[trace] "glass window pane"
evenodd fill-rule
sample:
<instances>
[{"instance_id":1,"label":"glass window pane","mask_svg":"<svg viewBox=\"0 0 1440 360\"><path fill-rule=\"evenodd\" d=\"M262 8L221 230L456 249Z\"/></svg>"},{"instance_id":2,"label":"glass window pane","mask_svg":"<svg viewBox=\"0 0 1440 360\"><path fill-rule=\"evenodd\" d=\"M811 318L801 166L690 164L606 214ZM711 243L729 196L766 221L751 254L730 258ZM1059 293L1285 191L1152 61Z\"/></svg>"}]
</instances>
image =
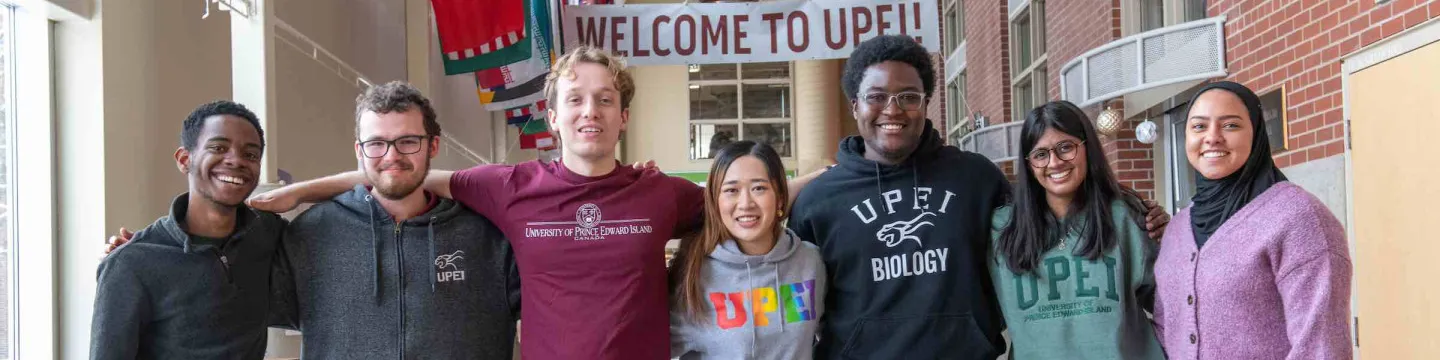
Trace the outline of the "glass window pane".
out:
<instances>
[{"instance_id":1,"label":"glass window pane","mask_svg":"<svg viewBox=\"0 0 1440 360\"><path fill-rule=\"evenodd\" d=\"M690 159L713 159L720 149L724 146L739 140L737 137L739 126L732 124L692 124L690 128Z\"/></svg>"},{"instance_id":2,"label":"glass window pane","mask_svg":"<svg viewBox=\"0 0 1440 360\"><path fill-rule=\"evenodd\" d=\"M743 85L743 97L744 101L743 118L749 119L772 118L791 118L791 86L787 84L764 84L762 85Z\"/></svg>"},{"instance_id":3,"label":"glass window pane","mask_svg":"<svg viewBox=\"0 0 1440 360\"><path fill-rule=\"evenodd\" d=\"M959 40L959 29L958 12L955 10L960 6L956 3L945 15L945 21L944 26L946 30L945 35L945 46L943 55L947 56L958 46Z\"/></svg>"},{"instance_id":4,"label":"glass window pane","mask_svg":"<svg viewBox=\"0 0 1440 360\"><path fill-rule=\"evenodd\" d=\"M1030 35L1030 23L1028 19L1023 18L1014 25L1015 33L1012 38L1016 41L1015 49L1017 52L1016 56L1017 68L1012 71L1017 73L1029 67L1031 63L1031 53L1032 47Z\"/></svg>"},{"instance_id":5,"label":"glass window pane","mask_svg":"<svg viewBox=\"0 0 1440 360\"><path fill-rule=\"evenodd\" d=\"M734 85L716 85L708 86L690 85L690 119L694 120L707 119L736 119L738 115L738 87Z\"/></svg>"},{"instance_id":6,"label":"glass window pane","mask_svg":"<svg viewBox=\"0 0 1440 360\"><path fill-rule=\"evenodd\" d=\"M766 62L764 63L753 63L741 64L742 77L745 79L788 79L790 76L790 62Z\"/></svg>"},{"instance_id":7,"label":"glass window pane","mask_svg":"<svg viewBox=\"0 0 1440 360\"><path fill-rule=\"evenodd\" d=\"M689 70L689 79L693 81L700 80L733 80L737 79L737 66L734 64L710 64L706 65L690 65Z\"/></svg>"},{"instance_id":8,"label":"glass window pane","mask_svg":"<svg viewBox=\"0 0 1440 360\"><path fill-rule=\"evenodd\" d=\"M1030 32L1031 41L1035 46L1032 59L1037 58L1046 53L1047 47L1045 33L1045 2L1037 0L1033 2L1030 12L1031 20Z\"/></svg>"},{"instance_id":9,"label":"glass window pane","mask_svg":"<svg viewBox=\"0 0 1440 360\"><path fill-rule=\"evenodd\" d=\"M11 17L14 10L0 2L0 359L14 359L14 344L9 343L15 329L11 329L13 307L10 301L12 297L12 276L9 272L13 255L10 251L12 232L14 228L11 223L14 217L11 200L12 173L9 168L12 157L12 138L14 129L12 103L13 89L9 88L10 82L14 80L13 61L8 57L12 52L13 41Z\"/></svg>"},{"instance_id":10,"label":"glass window pane","mask_svg":"<svg viewBox=\"0 0 1440 360\"><path fill-rule=\"evenodd\" d=\"M1014 97L1013 110L1013 115L1011 121L1024 121L1027 113L1034 107L1032 86L1029 81L1024 81L1014 88L1012 94Z\"/></svg>"},{"instance_id":11,"label":"glass window pane","mask_svg":"<svg viewBox=\"0 0 1440 360\"><path fill-rule=\"evenodd\" d=\"M1159 28L1164 26L1164 0L1142 0L1140 5L1141 27L1142 32Z\"/></svg>"},{"instance_id":12,"label":"glass window pane","mask_svg":"<svg viewBox=\"0 0 1440 360\"><path fill-rule=\"evenodd\" d=\"M962 115L959 108L960 104L959 97L959 89L955 82L947 86L946 93L947 101L946 105L947 111L946 130L950 131L956 128Z\"/></svg>"},{"instance_id":13,"label":"glass window pane","mask_svg":"<svg viewBox=\"0 0 1440 360\"><path fill-rule=\"evenodd\" d=\"M743 127L744 132L742 140L750 140L758 143L767 144L774 148L780 157L792 157L791 152L792 132L790 123L745 123Z\"/></svg>"},{"instance_id":14,"label":"glass window pane","mask_svg":"<svg viewBox=\"0 0 1440 360\"><path fill-rule=\"evenodd\" d=\"M1186 11L1185 9L1186 21L1190 21L1202 19L1208 17L1207 10L1207 1L1203 0L1185 0Z\"/></svg>"}]
</instances>

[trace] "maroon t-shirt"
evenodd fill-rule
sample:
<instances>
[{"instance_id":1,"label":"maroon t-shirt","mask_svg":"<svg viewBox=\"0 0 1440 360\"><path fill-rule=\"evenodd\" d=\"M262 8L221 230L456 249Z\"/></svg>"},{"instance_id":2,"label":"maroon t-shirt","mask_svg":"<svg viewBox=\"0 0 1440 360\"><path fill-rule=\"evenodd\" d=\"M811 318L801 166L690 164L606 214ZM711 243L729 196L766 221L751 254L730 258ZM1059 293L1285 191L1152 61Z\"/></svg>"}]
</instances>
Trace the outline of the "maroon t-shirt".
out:
<instances>
[{"instance_id":1,"label":"maroon t-shirt","mask_svg":"<svg viewBox=\"0 0 1440 360\"><path fill-rule=\"evenodd\" d=\"M522 311L521 352L526 359L669 359L669 331L666 270L664 262L664 245L668 240L699 225L703 212L703 189L683 179L621 165L609 175L588 178L570 171L558 162L533 161L515 165L483 165L455 173L450 182L453 198L496 223L513 245L521 278Z\"/></svg>"}]
</instances>

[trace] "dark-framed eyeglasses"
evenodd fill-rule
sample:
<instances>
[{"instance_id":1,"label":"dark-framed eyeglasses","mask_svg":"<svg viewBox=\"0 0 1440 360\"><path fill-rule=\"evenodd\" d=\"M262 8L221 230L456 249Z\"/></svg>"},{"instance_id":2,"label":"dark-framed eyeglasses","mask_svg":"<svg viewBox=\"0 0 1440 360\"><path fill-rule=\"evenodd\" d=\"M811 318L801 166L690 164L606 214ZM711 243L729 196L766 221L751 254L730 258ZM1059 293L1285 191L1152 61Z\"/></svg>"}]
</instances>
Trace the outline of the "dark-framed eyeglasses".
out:
<instances>
[{"instance_id":1,"label":"dark-framed eyeglasses","mask_svg":"<svg viewBox=\"0 0 1440 360\"><path fill-rule=\"evenodd\" d=\"M1078 153L1080 146L1084 144L1084 141L1077 143L1069 141L1062 141L1049 148L1034 148L1026 157L1030 166L1036 168L1043 168L1049 166L1051 162L1052 154L1062 161L1070 161L1074 160Z\"/></svg>"},{"instance_id":2,"label":"dark-framed eyeglasses","mask_svg":"<svg viewBox=\"0 0 1440 360\"><path fill-rule=\"evenodd\" d=\"M879 92L871 92L863 95L861 99L866 105L879 109L883 109L889 106L892 101L896 103L900 109L910 111L919 110L922 106L925 99L925 94L918 92L902 92L894 94Z\"/></svg>"},{"instance_id":3,"label":"dark-framed eyeglasses","mask_svg":"<svg viewBox=\"0 0 1440 360\"><path fill-rule=\"evenodd\" d=\"M368 158L380 158L386 156L392 146L399 154L406 155L417 153L424 149L424 144L429 137L426 135L411 135L397 138L393 140L371 140L359 142L363 155Z\"/></svg>"}]
</instances>

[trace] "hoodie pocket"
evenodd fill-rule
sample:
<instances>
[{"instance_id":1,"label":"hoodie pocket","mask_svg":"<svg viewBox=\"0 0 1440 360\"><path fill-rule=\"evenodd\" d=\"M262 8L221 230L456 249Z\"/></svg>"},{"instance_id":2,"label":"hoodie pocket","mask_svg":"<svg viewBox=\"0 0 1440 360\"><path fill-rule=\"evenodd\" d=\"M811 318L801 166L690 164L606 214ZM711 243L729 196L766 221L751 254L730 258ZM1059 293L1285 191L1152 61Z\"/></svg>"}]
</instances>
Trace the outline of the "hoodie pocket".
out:
<instances>
[{"instance_id":1,"label":"hoodie pocket","mask_svg":"<svg viewBox=\"0 0 1440 360\"><path fill-rule=\"evenodd\" d=\"M871 318L863 319L847 340L841 357L845 359L995 359L999 355L970 314L930 314L924 315Z\"/></svg>"}]
</instances>

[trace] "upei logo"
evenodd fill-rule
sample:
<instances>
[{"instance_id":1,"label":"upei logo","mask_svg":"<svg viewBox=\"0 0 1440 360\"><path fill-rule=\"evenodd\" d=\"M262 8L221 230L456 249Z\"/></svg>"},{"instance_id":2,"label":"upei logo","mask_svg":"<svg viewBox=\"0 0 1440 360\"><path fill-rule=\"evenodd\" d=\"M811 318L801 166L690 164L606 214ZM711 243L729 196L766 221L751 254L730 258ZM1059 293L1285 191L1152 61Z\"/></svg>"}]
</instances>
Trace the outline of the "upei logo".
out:
<instances>
[{"instance_id":1,"label":"upei logo","mask_svg":"<svg viewBox=\"0 0 1440 360\"><path fill-rule=\"evenodd\" d=\"M458 250L450 254L446 254L437 256L434 263L437 268L437 282L444 282L464 280L465 276L465 272L458 267L457 262L463 259L463 251ZM444 271L447 267L453 271Z\"/></svg>"},{"instance_id":2,"label":"upei logo","mask_svg":"<svg viewBox=\"0 0 1440 360\"><path fill-rule=\"evenodd\" d=\"M883 226L876 234L878 240L883 242L889 247L894 247L907 240L914 240L918 246L923 247L919 237L912 234L919 230L922 226L929 225L935 225L929 221L922 221L928 216L935 216L935 213L927 212L922 213L915 218L908 221L897 221Z\"/></svg>"},{"instance_id":3,"label":"upei logo","mask_svg":"<svg viewBox=\"0 0 1440 360\"><path fill-rule=\"evenodd\" d=\"M590 202L581 206L576 213L576 221L581 227L588 228L593 228L601 222L601 213L599 207Z\"/></svg>"},{"instance_id":4,"label":"upei logo","mask_svg":"<svg viewBox=\"0 0 1440 360\"><path fill-rule=\"evenodd\" d=\"M434 262L438 269L442 269L449 267L453 270L458 269L455 263L456 260L463 259L463 251L458 250L451 254L437 256Z\"/></svg>"}]
</instances>

